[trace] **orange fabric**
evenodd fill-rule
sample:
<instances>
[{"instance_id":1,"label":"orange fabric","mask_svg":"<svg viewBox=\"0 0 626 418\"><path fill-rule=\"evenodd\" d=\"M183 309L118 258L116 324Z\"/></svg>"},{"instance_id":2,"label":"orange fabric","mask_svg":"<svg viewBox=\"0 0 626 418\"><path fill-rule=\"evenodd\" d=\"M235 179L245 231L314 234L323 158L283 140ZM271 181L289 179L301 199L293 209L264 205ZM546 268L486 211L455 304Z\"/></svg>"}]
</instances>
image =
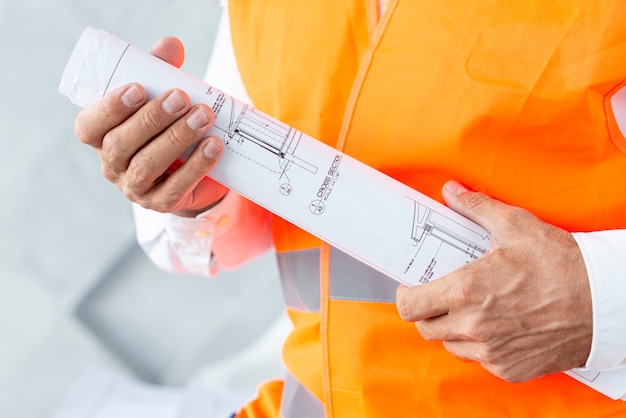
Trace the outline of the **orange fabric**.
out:
<instances>
[{"instance_id":1,"label":"orange fabric","mask_svg":"<svg viewBox=\"0 0 626 418\"><path fill-rule=\"evenodd\" d=\"M391 1L377 28L372 29L365 0L229 1L235 50L246 88L258 108L327 143L334 144L356 158L439 200L443 182L452 178L506 202L529 209L544 220L574 232L626 227L626 157L609 134L610 116L604 106L605 98L626 79L626 2L619 0L598 2L578 0L550 2L536 0L513 2L505 0ZM455 360L440 344L423 341L412 325L400 321L394 305L328 300L327 259L322 259L322 305L318 339L307 320L307 350L318 358L296 355L298 339L292 339L285 348L286 364L295 376L325 402L328 416L347 417L595 417L626 416L626 403L612 400L560 373L523 384L510 384L493 377L478 365ZM279 220L273 226L278 250L305 248L312 243L299 230Z\"/></svg>"},{"instance_id":2,"label":"orange fabric","mask_svg":"<svg viewBox=\"0 0 626 418\"><path fill-rule=\"evenodd\" d=\"M293 324L293 330L287 338L283 347L283 360L286 366L294 375L298 377L299 381L306 384L307 388L319 399L323 399L322 378L322 369L319 367L312 367L312 363L319 362L322 358L320 339L320 316L316 313L307 313L298 311L294 309L287 309L287 312Z\"/></svg>"},{"instance_id":3,"label":"orange fabric","mask_svg":"<svg viewBox=\"0 0 626 418\"><path fill-rule=\"evenodd\" d=\"M569 230L584 231L625 227L626 204L623 179L626 174L624 155L609 138L603 98L626 77L626 31L620 17L626 10L626 3L620 1L606 2L598 12L596 3L578 0L566 2L455 1L446 3L398 2L388 27L377 45L372 46L375 53L358 96L345 141L344 151L423 192L438 198L443 181L455 179L506 202L527 208L541 218ZM399 97L388 92L411 92ZM440 9L446 7L445 18Z\"/></svg>"},{"instance_id":4,"label":"orange fabric","mask_svg":"<svg viewBox=\"0 0 626 418\"><path fill-rule=\"evenodd\" d=\"M236 418L270 417L280 417L280 399L282 395L283 381L273 380L260 385L258 389L258 397L249 403L241 410L236 414Z\"/></svg>"},{"instance_id":5,"label":"orange fabric","mask_svg":"<svg viewBox=\"0 0 626 418\"><path fill-rule=\"evenodd\" d=\"M614 401L561 373L521 384L507 383L486 372L479 364L454 358L442 348L442 342L429 342L422 340L412 324L398 320L395 305L331 300L329 308L328 336L333 409L331 417L488 417L527 418L531 417L572 418L607 417L625 416L626 406L623 401Z\"/></svg>"}]
</instances>

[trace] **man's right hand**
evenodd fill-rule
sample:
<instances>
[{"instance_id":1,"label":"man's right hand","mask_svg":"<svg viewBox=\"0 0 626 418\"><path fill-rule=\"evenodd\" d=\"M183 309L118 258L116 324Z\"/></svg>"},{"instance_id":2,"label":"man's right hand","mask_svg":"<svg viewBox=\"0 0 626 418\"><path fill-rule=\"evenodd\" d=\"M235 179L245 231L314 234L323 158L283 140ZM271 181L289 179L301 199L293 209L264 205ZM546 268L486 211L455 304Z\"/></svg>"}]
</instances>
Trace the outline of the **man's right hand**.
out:
<instances>
[{"instance_id":1,"label":"man's right hand","mask_svg":"<svg viewBox=\"0 0 626 418\"><path fill-rule=\"evenodd\" d=\"M146 208L162 212L171 212L183 216L192 217L219 202L229 190L225 187L205 176L216 163L223 151L223 142L214 136L202 139L213 125L215 117L210 107L202 103L191 107L188 95L181 90L173 89L149 101L142 86L135 82L112 91L100 100L79 113L75 122L75 131L80 141L93 147L99 155L103 175L120 189L128 199ZM159 41L152 50L152 54L179 67L182 63L184 55L183 45L177 39L169 37ZM196 142L198 144L185 162L176 169L171 168L181 154Z\"/></svg>"}]
</instances>

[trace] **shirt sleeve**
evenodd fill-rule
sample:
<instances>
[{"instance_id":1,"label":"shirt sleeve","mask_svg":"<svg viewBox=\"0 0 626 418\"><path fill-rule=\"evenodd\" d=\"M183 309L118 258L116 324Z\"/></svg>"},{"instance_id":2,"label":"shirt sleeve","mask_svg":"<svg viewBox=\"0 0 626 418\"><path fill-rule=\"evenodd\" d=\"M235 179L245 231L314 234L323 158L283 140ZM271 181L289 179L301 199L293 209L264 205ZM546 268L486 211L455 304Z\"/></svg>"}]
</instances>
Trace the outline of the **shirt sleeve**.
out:
<instances>
[{"instance_id":1,"label":"shirt sleeve","mask_svg":"<svg viewBox=\"0 0 626 418\"><path fill-rule=\"evenodd\" d=\"M192 274L204 276L215 276L220 270L233 270L245 263L259 256L271 248L270 213L234 192L230 191L218 205L194 218L188 218L166 213L161 213L143 208L133 203L133 211L135 219L137 241L153 263L163 270L178 274Z\"/></svg>"},{"instance_id":2,"label":"shirt sleeve","mask_svg":"<svg viewBox=\"0 0 626 418\"><path fill-rule=\"evenodd\" d=\"M591 350L585 368L592 370L601 371L619 368L626 365L626 289L626 230L611 230L586 233L574 233L573 235L582 253L588 274L592 300L593 322L593 334Z\"/></svg>"},{"instance_id":3,"label":"shirt sleeve","mask_svg":"<svg viewBox=\"0 0 626 418\"><path fill-rule=\"evenodd\" d=\"M160 268L178 274L187 273L214 277L221 269L232 270L267 251L271 247L270 216L265 210L234 192L230 191L220 203L210 210L199 215L195 218L188 218L151 211L133 203L137 240L152 262ZM230 37L228 8L224 5L205 78L213 86L247 103L251 102L245 90L238 71Z\"/></svg>"}]
</instances>

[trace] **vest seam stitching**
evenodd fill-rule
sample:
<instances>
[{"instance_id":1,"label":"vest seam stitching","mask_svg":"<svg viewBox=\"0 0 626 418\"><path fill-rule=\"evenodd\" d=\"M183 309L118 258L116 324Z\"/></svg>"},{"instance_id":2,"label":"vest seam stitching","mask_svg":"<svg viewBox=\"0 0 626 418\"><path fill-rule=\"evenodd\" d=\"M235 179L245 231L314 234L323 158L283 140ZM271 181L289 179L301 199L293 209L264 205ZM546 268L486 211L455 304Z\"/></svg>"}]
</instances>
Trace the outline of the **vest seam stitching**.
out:
<instances>
[{"instance_id":1,"label":"vest seam stitching","mask_svg":"<svg viewBox=\"0 0 626 418\"><path fill-rule=\"evenodd\" d=\"M357 103L361 93L367 75L372 64L374 53L378 47L387 28L399 0L391 0L387 7L387 9L383 15L376 28L373 39L368 38L369 44L367 49L361 60L357 74L354 80L350 94L347 101L344 115L336 147L338 150L343 151L346 145L348 133L352 123Z\"/></svg>"}]
</instances>

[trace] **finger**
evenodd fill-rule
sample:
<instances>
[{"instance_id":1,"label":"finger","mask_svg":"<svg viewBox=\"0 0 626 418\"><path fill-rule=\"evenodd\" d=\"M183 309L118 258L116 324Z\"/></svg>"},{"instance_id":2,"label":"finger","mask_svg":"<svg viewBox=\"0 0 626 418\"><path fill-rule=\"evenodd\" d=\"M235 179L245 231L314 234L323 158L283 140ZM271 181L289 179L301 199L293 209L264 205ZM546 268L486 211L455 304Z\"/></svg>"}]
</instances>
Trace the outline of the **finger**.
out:
<instances>
[{"instance_id":1,"label":"finger","mask_svg":"<svg viewBox=\"0 0 626 418\"><path fill-rule=\"evenodd\" d=\"M151 142L164 131L168 133L165 137L174 148L170 153L177 154L173 157L164 156L167 160L167 165L173 162L176 157L196 140L200 138L201 134L194 134L191 138L187 138L181 129L167 129L189 109L189 96L181 90L175 89L163 94L145 105L131 118L107 133L103 139L101 157L104 166L111 174L106 178L114 177L120 173L125 172L134 156L137 152ZM154 163L160 159L145 158L139 170L141 174L140 178L151 179L149 173L160 170L158 166L154 168Z\"/></svg>"},{"instance_id":2,"label":"finger","mask_svg":"<svg viewBox=\"0 0 626 418\"><path fill-rule=\"evenodd\" d=\"M223 142L215 137L208 137L201 141L184 163L162 182L157 185L151 200L164 204L156 210L163 212L170 212L203 208L222 199L228 190L225 186L207 178L206 176L219 160L223 152Z\"/></svg>"},{"instance_id":3,"label":"finger","mask_svg":"<svg viewBox=\"0 0 626 418\"><path fill-rule=\"evenodd\" d=\"M209 177L203 177L197 185L192 189L191 194L185 201L186 205L180 205L181 209L174 211L176 215L184 217L195 217L200 213L207 211L221 202L226 196L229 191L227 187L217 182Z\"/></svg>"},{"instance_id":4,"label":"finger","mask_svg":"<svg viewBox=\"0 0 626 418\"><path fill-rule=\"evenodd\" d=\"M414 322L446 314L449 309L446 296L448 292L445 277L423 285L408 287L402 285L398 287L396 295L396 303L399 314L403 320Z\"/></svg>"},{"instance_id":5,"label":"finger","mask_svg":"<svg viewBox=\"0 0 626 418\"><path fill-rule=\"evenodd\" d=\"M177 67L181 67L185 57L184 46L179 39L171 36L169 36L161 39L152 47L151 54Z\"/></svg>"},{"instance_id":6,"label":"finger","mask_svg":"<svg viewBox=\"0 0 626 418\"><path fill-rule=\"evenodd\" d=\"M455 357L465 361L473 361L480 362L481 357L480 354L478 344L469 341L451 340L447 340L443 342L445 348L449 353Z\"/></svg>"},{"instance_id":7,"label":"finger","mask_svg":"<svg viewBox=\"0 0 626 418\"><path fill-rule=\"evenodd\" d=\"M106 96L92 105L82 110L78 115L75 121L74 127L77 136L80 141L97 149L101 148L103 139L105 134L123 122L133 114L146 100L146 93L142 86L132 83L109 92Z\"/></svg>"},{"instance_id":8,"label":"finger","mask_svg":"<svg viewBox=\"0 0 626 418\"><path fill-rule=\"evenodd\" d=\"M454 181L449 181L444 184L443 191L443 196L448 206L455 211L484 227L486 229L491 232L496 231L501 222L501 212L509 206L482 193L470 191L458 182Z\"/></svg>"},{"instance_id":9,"label":"finger","mask_svg":"<svg viewBox=\"0 0 626 418\"><path fill-rule=\"evenodd\" d=\"M416 327L424 339L431 341L473 341L470 318L466 315L461 315L450 313L415 322Z\"/></svg>"},{"instance_id":10,"label":"finger","mask_svg":"<svg viewBox=\"0 0 626 418\"><path fill-rule=\"evenodd\" d=\"M202 137L211 127L214 119L212 110L207 105L197 105L187 115L174 123L165 131L144 146L130 162L128 169L129 186L133 187L135 193L142 194L154 184L158 178L164 174L175 160ZM211 160L205 158L203 166L194 171L205 173Z\"/></svg>"}]
</instances>

